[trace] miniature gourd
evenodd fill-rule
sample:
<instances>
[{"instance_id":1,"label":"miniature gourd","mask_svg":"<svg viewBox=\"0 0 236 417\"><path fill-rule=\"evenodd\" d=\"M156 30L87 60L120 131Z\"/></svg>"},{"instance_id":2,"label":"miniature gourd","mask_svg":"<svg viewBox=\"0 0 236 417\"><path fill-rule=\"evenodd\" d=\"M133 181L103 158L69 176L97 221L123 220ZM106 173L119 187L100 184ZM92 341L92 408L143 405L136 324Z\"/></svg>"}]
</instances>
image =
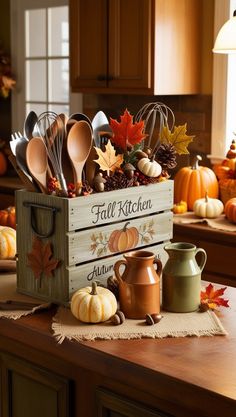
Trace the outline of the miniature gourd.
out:
<instances>
[{"instance_id":1,"label":"miniature gourd","mask_svg":"<svg viewBox=\"0 0 236 417\"><path fill-rule=\"evenodd\" d=\"M176 214L182 214L186 213L188 209L187 204L185 201L182 200L178 203L174 204L173 208L172 209L173 213Z\"/></svg>"},{"instance_id":2,"label":"miniature gourd","mask_svg":"<svg viewBox=\"0 0 236 417\"><path fill-rule=\"evenodd\" d=\"M108 289L103 287L97 286L96 282L92 282L92 287L88 286L80 289L75 292L72 296L71 303L71 311L74 316L79 320L86 323L96 323L103 322L108 320L116 313L117 309L117 301L115 295Z\"/></svg>"},{"instance_id":3,"label":"miniature gourd","mask_svg":"<svg viewBox=\"0 0 236 417\"><path fill-rule=\"evenodd\" d=\"M152 160L147 157L148 158L143 158L138 161L137 166L140 171L145 175L153 178L157 177L161 174L162 170L162 168L160 164L157 161L153 160Z\"/></svg>"},{"instance_id":4,"label":"miniature gourd","mask_svg":"<svg viewBox=\"0 0 236 417\"><path fill-rule=\"evenodd\" d=\"M1 260L8 259L12 259L15 257L16 251L16 231L12 228L8 227L0 226L0 258Z\"/></svg>"},{"instance_id":5,"label":"miniature gourd","mask_svg":"<svg viewBox=\"0 0 236 417\"><path fill-rule=\"evenodd\" d=\"M129 223L128 221L124 226L123 229L118 230L114 230L111 234L109 239L108 246L110 252L121 252L134 248L137 244L139 240L139 235L138 230L134 227L129 228L127 227Z\"/></svg>"},{"instance_id":6,"label":"miniature gourd","mask_svg":"<svg viewBox=\"0 0 236 417\"><path fill-rule=\"evenodd\" d=\"M231 198L226 202L225 209L225 215L228 220L232 223L236 224L236 198Z\"/></svg>"},{"instance_id":7,"label":"miniature gourd","mask_svg":"<svg viewBox=\"0 0 236 417\"><path fill-rule=\"evenodd\" d=\"M3 226L8 226L13 228L16 229L16 215L15 208L14 206L10 206L10 207L0 210L0 225Z\"/></svg>"},{"instance_id":8,"label":"miniature gourd","mask_svg":"<svg viewBox=\"0 0 236 417\"><path fill-rule=\"evenodd\" d=\"M208 193L208 197L213 198L218 198L219 188L217 178L214 172L210 168L203 166L199 166L198 162L202 159L198 154L194 161L192 166L184 167L180 169L177 173L174 178L174 202L176 203L182 200L187 202L188 209L193 211L194 202L198 199L203 198L205 194L206 189Z\"/></svg>"},{"instance_id":9,"label":"miniature gourd","mask_svg":"<svg viewBox=\"0 0 236 417\"><path fill-rule=\"evenodd\" d=\"M215 218L219 216L223 213L224 207L224 206L221 200L214 198L209 198L206 192L205 197L206 198L198 199L194 202L193 208L194 214L200 217L205 218Z\"/></svg>"}]
</instances>

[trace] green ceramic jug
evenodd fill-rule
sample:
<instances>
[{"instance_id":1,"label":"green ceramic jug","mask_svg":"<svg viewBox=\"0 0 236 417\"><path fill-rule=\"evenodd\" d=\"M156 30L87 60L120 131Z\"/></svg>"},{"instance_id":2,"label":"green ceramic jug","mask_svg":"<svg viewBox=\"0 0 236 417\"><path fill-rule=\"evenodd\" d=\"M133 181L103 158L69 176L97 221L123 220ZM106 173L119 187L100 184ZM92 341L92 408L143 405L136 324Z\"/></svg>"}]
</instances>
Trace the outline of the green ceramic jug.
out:
<instances>
[{"instance_id":1,"label":"green ceramic jug","mask_svg":"<svg viewBox=\"0 0 236 417\"><path fill-rule=\"evenodd\" d=\"M201 273L205 265L207 259L207 255L204 249L196 247L194 244L181 242L167 244L164 248L167 253L168 253L169 257L163 269L162 280L162 309L172 312L179 312L181 313L194 311L198 309L200 302L201 280ZM199 252L198 262L197 263L196 256Z\"/></svg>"}]
</instances>

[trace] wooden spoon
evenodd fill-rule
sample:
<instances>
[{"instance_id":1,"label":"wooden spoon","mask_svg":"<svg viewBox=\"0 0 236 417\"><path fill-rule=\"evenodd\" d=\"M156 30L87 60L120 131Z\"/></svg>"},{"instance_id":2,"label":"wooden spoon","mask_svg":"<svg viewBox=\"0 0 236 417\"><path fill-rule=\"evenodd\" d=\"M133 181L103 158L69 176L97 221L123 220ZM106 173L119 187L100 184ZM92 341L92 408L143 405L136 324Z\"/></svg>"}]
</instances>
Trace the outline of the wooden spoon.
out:
<instances>
[{"instance_id":1,"label":"wooden spoon","mask_svg":"<svg viewBox=\"0 0 236 417\"><path fill-rule=\"evenodd\" d=\"M43 193L47 194L47 174L48 164L47 153L46 148L42 139L38 137L33 137L29 142L27 146L26 153L26 159L28 168L33 178L34 178L40 189Z\"/></svg>"},{"instance_id":2,"label":"wooden spoon","mask_svg":"<svg viewBox=\"0 0 236 417\"><path fill-rule=\"evenodd\" d=\"M81 184L82 180L82 172L92 146L92 129L87 121L81 120L82 121L75 122L71 128L67 137L67 150L72 164L74 176L74 180L75 184Z\"/></svg>"}]
</instances>

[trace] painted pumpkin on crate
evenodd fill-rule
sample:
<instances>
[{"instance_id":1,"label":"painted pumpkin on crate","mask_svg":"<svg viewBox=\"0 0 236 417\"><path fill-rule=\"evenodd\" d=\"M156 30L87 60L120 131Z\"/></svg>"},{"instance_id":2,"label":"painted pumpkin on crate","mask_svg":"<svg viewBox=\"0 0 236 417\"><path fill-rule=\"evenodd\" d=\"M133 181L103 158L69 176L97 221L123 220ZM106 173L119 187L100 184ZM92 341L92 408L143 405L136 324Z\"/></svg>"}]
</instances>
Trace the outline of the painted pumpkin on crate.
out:
<instances>
[{"instance_id":1,"label":"painted pumpkin on crate","mask_svg":"<svg viewBox=\"0 0 236 417\"><path fill-rule=\"evenodd\" d=\"M90 323L96 323L103 322L108 320L116 313L117 309L117 301L115 295L108 289L103 287L97 286L96 282L92 282L92 287L88 287L82 288L78 290L72 295L71 304L71 311L74 316L79 320L83 322Z\"/></svg>"},{"instance_id":2,"label":"painted pumpkin on crate","mask_svg":"<svg viewBox=\"0 0 236 417\"><path fill-rule=\"evenodd\" d=\"M118 230L114 230L111 234L108 243L108 247L111 253L112 252L122 252L130 249L135 248L138 243L139 239L139 235L138 230L134 227L129 228L127 227L130 222L126 222L123 228L123 229Z\"/></svg>"},{"instance_id":3,"label":"painted pumpkin on crate","mask_svg":"<svg viewBox=\"0 0 236 417\"><path fill-rule=\"evenodd\" d=\"M236 224L236 198L231 198L226 202L225 209L225 215L228 220L232 223Z\"/></svg>"},{"instance_id":4,"label":"painted pumpkin on crate","mask_svg":"<svg viewBox=\"0 0 236 417\"><path fill-rule=\"evenodd\" d=\"M204 197L207 190L209 198L218 198L219 190L218 182L215 174L212 169L204 166L199 166L198 162L203 158L197 155L192 166L184 167L180 169L177 173L174 178L174 202L176 203L182 200L187 202L188 209L193 211L193 205L196 200Z\"/></svg>"},{"instance_id":5,"label":"painted pumpkin on crate","mask_svg":"<svg viewBox=\"0 0 236 417\"><path fill-rule=\"evenodd\" d=\"M16 216L15 207L13 206L9 206L8 208L1 210L0 211L0 225L3 226L8 226L13 228L16 229Z\"/></svg>"},{"instance_id":6,"label":"painted pumpkin on crate","mask_svg":"<svg viewBox=\"0 0 236 417\"><path fill-rule=\"evenodd\" d=\"M0 226L0 258L1 260L6 259L12 259L15 257L16 253L16 231L12 228L8 227Z\"/></svg>"}]
</instances>

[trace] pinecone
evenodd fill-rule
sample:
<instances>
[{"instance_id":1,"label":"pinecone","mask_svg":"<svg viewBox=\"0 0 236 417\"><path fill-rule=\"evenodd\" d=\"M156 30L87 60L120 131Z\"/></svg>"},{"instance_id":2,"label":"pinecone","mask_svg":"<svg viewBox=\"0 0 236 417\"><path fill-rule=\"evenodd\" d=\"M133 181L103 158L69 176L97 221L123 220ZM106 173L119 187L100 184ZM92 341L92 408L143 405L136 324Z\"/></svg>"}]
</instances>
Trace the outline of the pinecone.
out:
<instances>
[{"instance_id":1,"label":"pinecone","mask_svg":"<svg viewBox=\"0 0 236 417\"><path fill-rule=\"evenodd\" d=\"M176 151L174 146L169 143L168 144L162 143L164 144L161 144L156 154L155 160L162 166L163 170L173 169L177 165L176 158Z\"/></svg>"},{"instance_id":2,"label":"pinecone","mask_svg":"<svg viewBox=\"0 0 236 417\"><path fill-rule=\"evenodd\" d=\"M104 178L106 181L104 185L104 190L106 191L110 191L119 189L126 188L133 186L134 180L133 178L129 179L126 176L123 172L116 172L111 176L109 176L105 175Z\"/></svg>"}]
</instances>

